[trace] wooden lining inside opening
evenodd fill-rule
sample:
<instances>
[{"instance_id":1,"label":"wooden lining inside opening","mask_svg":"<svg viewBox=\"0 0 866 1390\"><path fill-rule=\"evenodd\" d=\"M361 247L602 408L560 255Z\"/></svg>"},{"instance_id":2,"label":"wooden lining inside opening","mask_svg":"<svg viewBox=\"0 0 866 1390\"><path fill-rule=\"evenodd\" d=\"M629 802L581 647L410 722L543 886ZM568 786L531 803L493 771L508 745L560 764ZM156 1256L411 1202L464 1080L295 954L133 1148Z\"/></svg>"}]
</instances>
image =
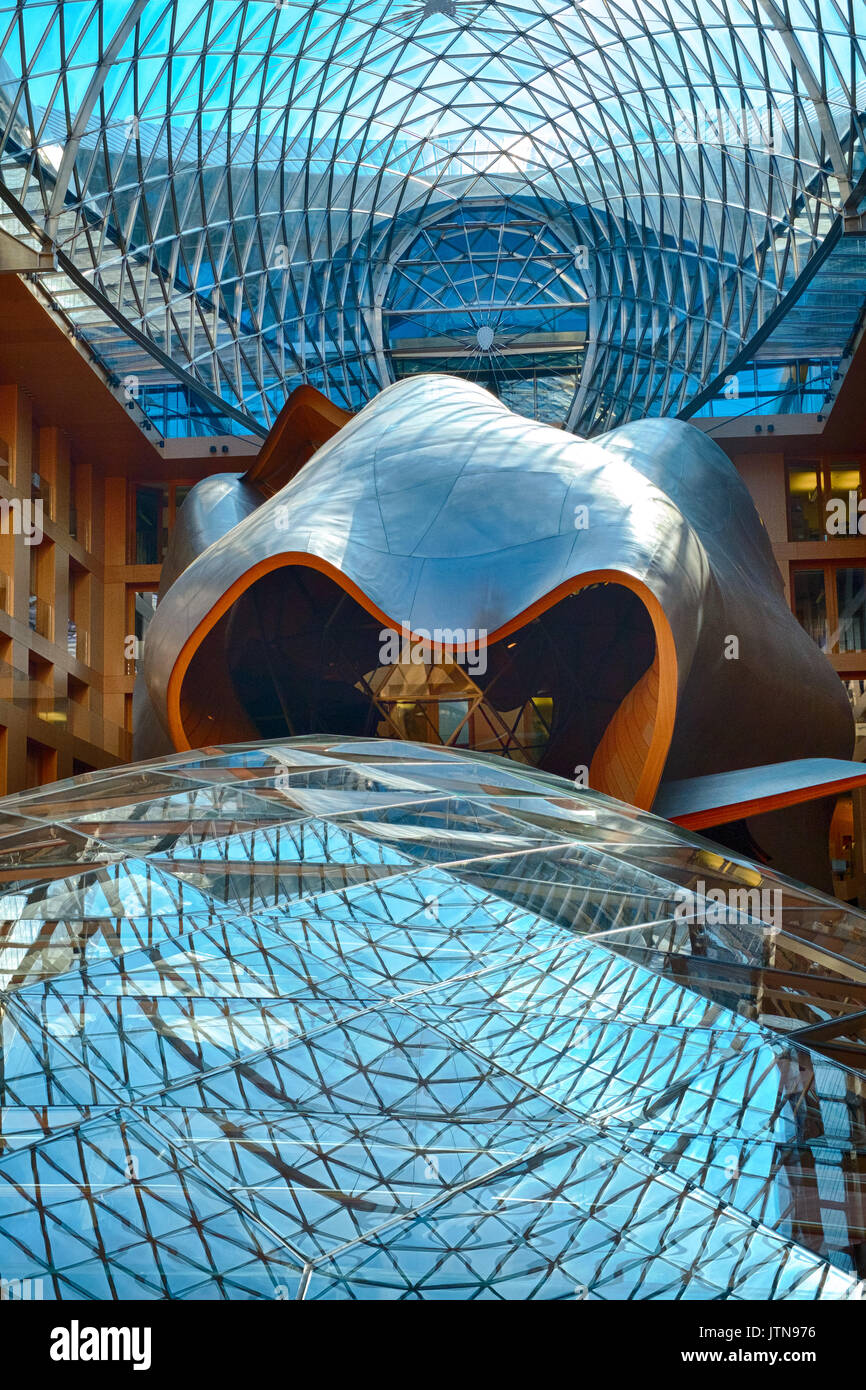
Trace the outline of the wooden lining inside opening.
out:
<instances>
[{"instance_id":1,"label":"wooden lining inside opening","mask_svg":"<svg viewBox=\"0 0 866 1390\"><path fill-rule=\"evenodd\" d=\"M517 634L565 600L597 586L619 586L637 597L651 625L655 648L648 666L624 694L594 750L589 769L589 786L642 808L650 808L659 783L673 732L677 694L677 662L671 629L657 599L641 581L619 570L598 570L563 583L485 638L489 650ZM171 739L178 750L221 741L256 738L257 729L228 685L223 637L232 607L261 579L279 569L294 567L326 576L383 627L400 630L401 620L385 614L354 584L332 566L310 555L293 553L269 557L242 575L200 623L183 647L170 674L167 708ZM296 731L340 734L348 731L316 729ZM206 713L204 704L216 704L218 712ZM555 769L571 776L572 768ZM198 692L208 691L204 702Z\"/></svg>"}]
</instances>

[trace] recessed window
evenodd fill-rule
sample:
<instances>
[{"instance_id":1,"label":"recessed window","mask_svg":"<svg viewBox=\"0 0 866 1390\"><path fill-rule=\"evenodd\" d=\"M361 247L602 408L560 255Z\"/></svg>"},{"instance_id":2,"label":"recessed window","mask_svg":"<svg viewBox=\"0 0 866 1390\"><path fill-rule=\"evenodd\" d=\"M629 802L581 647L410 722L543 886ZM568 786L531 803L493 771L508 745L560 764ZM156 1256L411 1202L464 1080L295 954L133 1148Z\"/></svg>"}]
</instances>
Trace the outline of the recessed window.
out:
<instances>
[{"instance_id":1,"label":"recessed window","mask_svg":"<svg viewBox=\"0 0 866 1390\"><path fill-rule=\"evenodd\" d=\"M862 566L846 567L835 568L836 597L838 618L838 649L841 652L866 650L866 571Z\"/></svg>"},{"instance_id":2,"label":"recessed window","mask_svg":"<svg viewBox=\"0 0 866 1390\"><path fill-rule=\"evenodd\" d=\"M89 573L74 561L70 560L69 577L67 631L67 649L70 656L85 664L89 664L90 658L90 578Z\"/></svg>"},{"instance_id":3,"label":"recessed window","mask_svg":"<svg viewBox=\"0 0 866 1390\"><path fill-rule=\"evenodd\" d=\"M134 642L129 645L127 652L127 674L131 675L137 672L143 652L146 633L156 609L158 595L156 589L129 589L128 634L134 637Z\"/></svg>"},{"instance_id":4,"label":"recessed window","mask_svg":"<svg viewBox=\"0 0 866 1390\"><path fill-rule=\"evenodd\" d=\"M829 653L866 652L866 564L849 565L837 562L818 566L792 566L792 605L798 621L821 649Z\"/></svg>"},{"instance_id":5,"label":"recessed window","mask_svg":"<svg viewBox=\"0 0 866 1390\"><path fill-rule=\"evenodd\" d=\"M789 520L789 533L791 541L805 541L821 539L824 533L823 529L822 508L819 481L819 472L815 466L789 466L787 473Z\"/></svg>"},{"instance_id":6,"label":"recessed window","mask_svg":"<svg viewBox=\"0 0 866 1390\"><path fill-rule=\"evenodd\" d=\"M148 628L156 610L158 596L156 591L146 591L136 590L134 594L134 630L136 638L143 643Z\"/></svg>"},{"instance_id":7,"label":"recessed window","mask_svg":"<svg viewBox=\"0 0 866 1390\"><path fill-rule=\"evenodd\" d=\"M797 618L803 628L822 650L826 650L828 642L826 590L824 569L795 570L793 577L794 610Z\"/></svg>"},{"instance_id":8,"label":"recessed window","mask_svg":"<svg viewBox=\"0 0 866 1390\"><path fill-rule=\"evenodd\" d=\"M786 470L789 540L797 542L821 540L848 535L866 534L866 516L862 533L858 529L861 518L859 507L864 494L862 469L858 463L845 461L828 464L796 461L787 463Z\"/></svg>"},{"instance_id":9,"label":"recessed window","mask_svg":"<svg viewBox=\"0 0 866 1390\"><path fill-rule=\"evenodd\" d=\"M194 484L188 483L168 483L161 485L137 484L134 489L134 516L128 556L128 562L138 564L160 564L164 558L170 533L175 523L177 512Z\"/></svg>"},{"instance_id":10,"label":"recessed window","mask_svg":"<svg viewBox=\"0 0 866 1390\"><path fill-rule=\"evenodd\" d=\"M165 545L165 525L163 519L167 506L167 488L151 487L138 485L135 492L135 564L156 564L161 562Z\"/></svg>"},{"instance_id":11,"label":"recessed window","mask_svg":"<svg viewBox=\"0 0 866 1390\"><path fill-rule=\"evenodd\" d=\"M30 548L30 586L28 619L30 628L48 640L53 640L54 600L54 544L44 539L39 545Z\"/></svg>"}]
</instances>

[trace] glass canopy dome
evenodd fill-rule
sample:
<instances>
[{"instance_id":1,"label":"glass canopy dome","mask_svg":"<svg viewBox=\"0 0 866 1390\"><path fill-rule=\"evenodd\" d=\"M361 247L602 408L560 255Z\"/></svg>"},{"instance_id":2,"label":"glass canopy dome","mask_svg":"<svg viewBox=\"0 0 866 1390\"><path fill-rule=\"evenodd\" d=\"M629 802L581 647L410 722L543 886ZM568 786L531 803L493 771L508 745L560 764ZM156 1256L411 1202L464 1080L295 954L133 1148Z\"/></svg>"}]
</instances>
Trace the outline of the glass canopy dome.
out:
<instances>
[{"instance_id":1,"label":"glass canopy dome","mask_svg":"<svg viewBox=\"0 0 866 1390\"><path fill-rule=\"evenodd\" d=\"M859 0L419 0L176 0L28 0L0 5L0 227L58 253L58 270L40 280L124 389L159 417L264 432L291 388L306 380L353 409L411 366L418 338L429 355L463 356L472 373L496 383L515 354L538 389L523 408L587 433L637 415L677 413L726 372L792 290L835 226L857 212L861 192L866 6ZM490 281L491 256L521 272ZM404 329L413 294L416 314L421 332Z\"/></svg>"},{"instance_id":2,"label":"glass canopy dome","mask_svg":"<svg viewBox=\"0 0 866 1390\"><path fill-rule=\"evenodd\" d=\"M657 818L548 774L490 757L397 742L315 738L201 750L87 775L0 802L0 1262L4 1283L48 1299L860 1299L866 1266L863 984L866 918Z\"/></svg>"}]
</instances>

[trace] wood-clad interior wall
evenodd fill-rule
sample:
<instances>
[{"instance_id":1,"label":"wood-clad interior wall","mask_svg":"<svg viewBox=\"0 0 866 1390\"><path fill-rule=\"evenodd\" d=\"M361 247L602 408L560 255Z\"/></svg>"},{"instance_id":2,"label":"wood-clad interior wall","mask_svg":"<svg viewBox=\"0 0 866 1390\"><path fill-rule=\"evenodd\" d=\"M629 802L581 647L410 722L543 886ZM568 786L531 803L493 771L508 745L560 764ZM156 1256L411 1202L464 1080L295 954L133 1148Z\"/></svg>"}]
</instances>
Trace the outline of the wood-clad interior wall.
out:
<instances>
[{"instance_id":1,"label":"wood-clad interior wall","mask_svg":"<svg viewBox=\"0 0 866 1390\"><path fill-rule=\"evenodd\" d=\"M130 721L136 662L128 657L133 591L158 587L161 566L129 564L132 497L136 484L171 484L180 468L186 481L235 467L239 473L250 465L248 442L236 459L221 452L217 463L204 439L195 456L178 460L145 435L78 344L38 297L38 288L13 275L0 275L0 794L131 759ZM37 523L36 503L42 507L42 537L28 536L23 521Z\"/></svg>"}]
</instances>

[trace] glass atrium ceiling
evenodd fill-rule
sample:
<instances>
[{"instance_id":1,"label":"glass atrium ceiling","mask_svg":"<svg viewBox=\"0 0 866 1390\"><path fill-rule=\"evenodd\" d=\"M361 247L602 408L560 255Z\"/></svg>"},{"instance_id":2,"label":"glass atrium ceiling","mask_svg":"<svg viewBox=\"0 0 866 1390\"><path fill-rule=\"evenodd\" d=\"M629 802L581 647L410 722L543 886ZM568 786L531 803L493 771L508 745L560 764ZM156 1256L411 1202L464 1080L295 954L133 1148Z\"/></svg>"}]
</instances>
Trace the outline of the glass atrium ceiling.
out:
<instances>
[{"instance_id":1,"label":"glass atrium ceiling","mask_svg":"<svg viewBox=\"0 0 866 1390\"><path fill-rule=\"evenodd\" d=\"M0 802L0 1270L50 1298L381 1299L859 1299L866 1262L866 1092L863 1029L866 918L649 815L555 777L493 758L382 740L301 739L198 751L83 776Z\"/></svg>"},{"instance_id":2,"label":"glass atrium ceiling","mask_svg":"<svg viewBox=\"0 0 866 1390\"><path fill-rule=\"evenodd\" d=\"M201 425L265 430L293 386L307 380L353 409L414 364L456 366L506 395L518 365L533 388L518 407L586 433L636 416L678 413L740 358L862 193L865 0L321 0L209 0L28 0L0 5L0 227L58 250L59 270L40 279L117 379L157 418L172 410L178 432L198 413Z\"/></svg>"}]
</instances>

